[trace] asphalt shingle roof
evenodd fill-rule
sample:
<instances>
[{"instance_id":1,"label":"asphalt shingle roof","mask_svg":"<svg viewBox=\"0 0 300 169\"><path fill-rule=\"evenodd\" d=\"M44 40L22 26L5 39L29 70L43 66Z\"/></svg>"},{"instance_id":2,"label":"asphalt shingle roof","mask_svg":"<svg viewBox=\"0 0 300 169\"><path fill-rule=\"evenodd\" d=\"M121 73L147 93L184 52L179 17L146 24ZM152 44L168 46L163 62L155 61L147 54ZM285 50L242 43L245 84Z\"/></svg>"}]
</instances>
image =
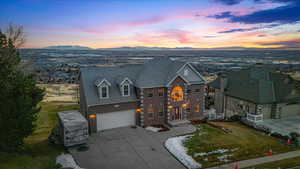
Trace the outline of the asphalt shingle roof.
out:
<instances>
[{"instance_id":1,"label":"asphalt shingle roof","mask_svg":"<svg viewBox=\"0 0 300 169\"><path fill-rule=\"evenodd\" d=\"M166 57L159 57L148 61L144 64L134 65L130 65L103 67L86 67L80 69L80 75L82 79L87 105L108 104L137 101L136 93L133 86L140 88L144 88L165 87L169 81L173 79L176 75L178 70L187 63L172 60ZM104 79L106 79L111 85L109 88L109 98L105 99L99 99L97 88L95 85L95 81L100 81ZM134 83L130 91L132 93L127 97L122 97L119 84L123 80L127 77ZM192 85L198 83L200 84L206 81L200 77L199 82L191 81Z\"/></svg>"},{"instance_id":2,"label":"asphalt shingle roof","mask_svg":"<svg viewBox=\"0 0 300 169\"><path fill-rule=\"evenodd\" d=\"M290 76L276 72L270 69L266 68L262 66L253 66L248 68L236 71L231 71L224 74L228 79L227 86L225 92L227 95L239 98L250 101L255 103L264 104L276 102L285 102L296 101L300 100L300 94L298 86L300 81L293 80ZM220 89L220 75L216 80L208 84L209 86Z\"/></svg>"}]
</instances>

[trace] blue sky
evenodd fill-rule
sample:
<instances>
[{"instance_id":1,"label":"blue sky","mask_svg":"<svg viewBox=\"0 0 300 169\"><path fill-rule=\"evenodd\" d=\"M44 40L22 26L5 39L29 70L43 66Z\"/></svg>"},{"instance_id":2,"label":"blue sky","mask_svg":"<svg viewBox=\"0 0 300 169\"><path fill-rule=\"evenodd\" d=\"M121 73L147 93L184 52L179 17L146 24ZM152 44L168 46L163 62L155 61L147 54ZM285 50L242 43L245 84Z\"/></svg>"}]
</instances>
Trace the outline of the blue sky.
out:
<instances>
[{"instance_id":1,"label":"blue sky","mask_svg":"<svg viewBox=\"0 0 300 169\"><path fill-rule=\"evenodd\" d=\"M0 27L4 29L9 23L20 25L24 27L27 36L27 42L24 47L36 48L54 45L77 45L88 46L94 48L101 48L125 46L147 46L170 47L202 47L206 48L238 46L249 47L299 47L300 39L300 0L188 0L101 0L4 0L1 4Z\"/></svg>"}]
</instances>

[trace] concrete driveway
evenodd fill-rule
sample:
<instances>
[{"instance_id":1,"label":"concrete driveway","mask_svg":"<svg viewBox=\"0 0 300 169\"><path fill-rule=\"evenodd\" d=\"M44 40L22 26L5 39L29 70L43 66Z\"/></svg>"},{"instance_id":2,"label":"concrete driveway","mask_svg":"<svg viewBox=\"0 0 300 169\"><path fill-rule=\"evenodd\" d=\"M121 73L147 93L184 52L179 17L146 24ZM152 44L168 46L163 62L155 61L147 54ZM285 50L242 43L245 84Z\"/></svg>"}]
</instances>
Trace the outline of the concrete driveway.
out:
<instances>
[{"instance_id":1,"label":"concrete driveway","mask_svg":"<svg viewBox=\"0 0 300 169\"><path fill-rule=\"evenodd\" d=\"M74 150L71 151L72 154L79 166L86 169L185 169L185 167L172 156L163 146L165 139L178 135L187 134L195 131L195 127L191 125L182 126L171 128L171 131L157 133L149 131L139 127L135 129L128 127L120 128L109 130L92 135L89 140L89 150L82 152Z\"/></svg>"},{"instance_id":2,"label":"concrete driveway","mask_svg":"<svg viewBox=\"0 0 300 169\"><path fill-rule=\"evenodd\" d=\"M292 132L295 132L300 133L300 116L293 116L291 117L279 119L268 119L258 123L260 124L270 129L271 129L272 132L276 132L281 134L282 135L288 135Z\"/></svg>"}]
</instances>

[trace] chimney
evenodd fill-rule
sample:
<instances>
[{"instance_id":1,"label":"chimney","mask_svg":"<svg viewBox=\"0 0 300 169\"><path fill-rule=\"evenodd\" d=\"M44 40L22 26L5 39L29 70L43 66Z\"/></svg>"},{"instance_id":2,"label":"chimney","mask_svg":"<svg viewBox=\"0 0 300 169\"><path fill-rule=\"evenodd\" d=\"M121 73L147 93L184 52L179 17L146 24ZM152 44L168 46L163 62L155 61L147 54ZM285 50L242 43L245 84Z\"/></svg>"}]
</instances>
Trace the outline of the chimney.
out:
<instances>
[{"instance_id":1,"label":"chimney","mask_svg":"<svg viewBox=\"0 0 300 169\"><path fill-rule=\"evenodd\" d=\"M220 77L220 86L221 92L224 92L226 90L228 82L228 79L226 74L221 74Z\"/></svg>"}]
</instances>

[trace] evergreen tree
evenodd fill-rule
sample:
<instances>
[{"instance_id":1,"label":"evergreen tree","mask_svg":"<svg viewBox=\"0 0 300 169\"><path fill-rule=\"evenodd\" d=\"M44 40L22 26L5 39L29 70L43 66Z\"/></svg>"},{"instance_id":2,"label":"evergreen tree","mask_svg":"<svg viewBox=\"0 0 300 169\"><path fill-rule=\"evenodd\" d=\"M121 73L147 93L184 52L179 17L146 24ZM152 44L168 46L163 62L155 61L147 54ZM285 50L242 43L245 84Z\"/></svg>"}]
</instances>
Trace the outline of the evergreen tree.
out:
<instances>
[{"instance_id":1,"label":"evergreen tree","mask_svg":"<svg viewBox=\"0 0 300 169\"><path fill-rule=\"evenodd\" d=\"M20 55L15 45L15 42L21 40L18 37L10 38L11 34L7 35L0 31L0 151L14 151L18 150L22 146L24 142L24 138L32 134L35 127L35 123L37 119L37 114L39 111L38 103L43 99L44 91L36 86L36 82L33 75L26 72L22 69ZM15 31L13 29L9 31Z\"/></svg>"}]
</instances>

